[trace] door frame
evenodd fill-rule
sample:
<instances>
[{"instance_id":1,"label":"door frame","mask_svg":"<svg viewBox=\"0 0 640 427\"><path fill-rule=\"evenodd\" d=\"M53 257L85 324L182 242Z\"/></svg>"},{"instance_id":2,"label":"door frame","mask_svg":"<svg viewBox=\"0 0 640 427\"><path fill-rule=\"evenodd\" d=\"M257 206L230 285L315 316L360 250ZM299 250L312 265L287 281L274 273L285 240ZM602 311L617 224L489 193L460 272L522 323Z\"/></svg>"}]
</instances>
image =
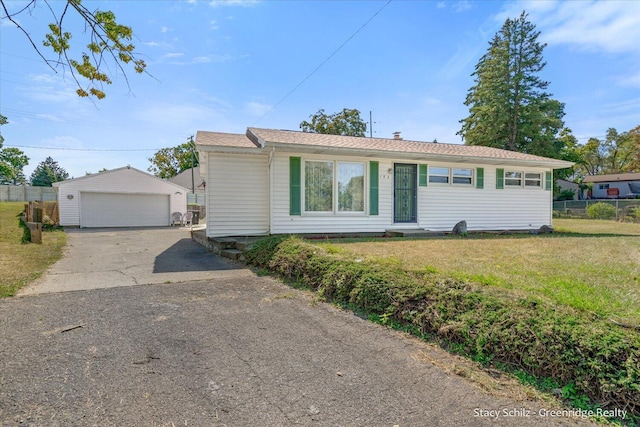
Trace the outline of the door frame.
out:
<instances>
[{"instance_id":1,"label":"door frame","mask_svg":"<svg viewBox=\"0 0 640 427\"><path fill-rule=\"evenodd\" d=\"M394 224L417 224L417 213L418 173L418 165L413 163L394 163L393 174L393 220ZM398 202L400 197L398 190L405 191L412 191L408 199L411 204L409 207L411 210L409 220L398 221L400 211ZM398 166L403 167L410 167L413 178L411 181L413 185L409 188L399 188L397 180Z\"/></svg>"}]
</instances>

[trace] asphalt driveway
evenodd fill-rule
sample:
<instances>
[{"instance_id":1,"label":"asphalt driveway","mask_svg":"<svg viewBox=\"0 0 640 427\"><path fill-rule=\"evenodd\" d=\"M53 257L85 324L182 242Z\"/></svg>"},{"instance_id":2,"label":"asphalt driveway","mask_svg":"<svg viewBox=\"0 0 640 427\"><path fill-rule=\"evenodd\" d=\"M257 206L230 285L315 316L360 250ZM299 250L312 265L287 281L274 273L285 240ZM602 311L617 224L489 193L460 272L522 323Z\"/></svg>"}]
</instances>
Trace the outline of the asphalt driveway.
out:
<instances>
[{"instance_id":1,"label":"asphalt driveway","mask_svg":"<svg viewBox=\"0 0 640 427\"><path fill-rule=\"evenodd\" d=\"M62 259L53 265L42 278L31 285L19 291L18 295L30 295L44 293L151 284L184 282L245 275L250 274L247 270L236 264L219 257L214 257L202 247L191 240L189 229L177 227L166 228L95 229L67 229L68 243Z\"/></svg>"},{"instance_id":2,"label":"asphalt driveway","mask_svg":"<svg viewBox=\"0 0 640 427\"><path fill-rule=\"evenodd\" d=\"M67 254L37 286L39 292L0 301L0 425L46 426L125 426L134 425L157 426L490 426L591 425L585 421L548 412L552 407L530 400L530 395L510 382L471 370L468 364L436 348L315 300L312 294L290 288L269 277L256 277L252 272L202 251L198 245L183 240L184 230L71 231ZM64 284L90 281L93 288L66 293L81 286ZM178 272L180 254L189 254Z\"/></svg>"}]
</instances>

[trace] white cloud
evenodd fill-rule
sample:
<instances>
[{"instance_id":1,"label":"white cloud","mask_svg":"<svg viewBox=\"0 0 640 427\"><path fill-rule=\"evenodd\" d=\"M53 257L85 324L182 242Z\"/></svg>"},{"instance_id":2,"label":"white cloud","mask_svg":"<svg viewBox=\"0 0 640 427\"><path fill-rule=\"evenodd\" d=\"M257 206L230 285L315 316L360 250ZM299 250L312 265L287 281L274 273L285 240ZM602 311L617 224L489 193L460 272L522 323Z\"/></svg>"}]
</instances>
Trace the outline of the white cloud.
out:
<instances>
[{"instance_id":1,"label":"white cloud","mask_svg":"<svg viewBox=\"0 0 640 427\"><path fill-rule=\"evenodd\" d=\"M529 20L534 23L541 32L540 40L550 45L555 44L568 44L591 52L620 53L627 53L640 54L640 2L636 1L549 1L531 0L533 1L510 3L497 18L504 20L505 16L516 17L524 10L529 14Z\"/></svg>"},{"instance_id":2,"label":"white cloud","mask_svg":"<svg viewBox=\"0 0 640 427\"><path fill-rule=\"evenodd\" d=\"M79 149L84 148L83 142L74 137L68 136L55 136L55 137L42 140L42 146L51 147L70 149Z\"/></svg>"},{"instance_id":3,"label":"white cloud","mask_svg":"<svg viewBox=\"0 0 640 427\"><path fill-rule=\"evenodd\" d=\"M244 109L245 113L253 116L260 117L267 113L272 107L272 105L259 103L260 102L249 102L245 104Z\"/></svg>"},{"instance_id":4,"label":"white cloud","mask_svg":"<svg viewBox=\"0 0 640 427\"><path fill-rule=\"evenodd\" d=\"M459 1L454 4L453 7L454 12L458 13L463 12L472 8L472 3L466 0L462 0L464 1Z\"/></svg>"},{"instance_id":5,"label":"white cloud","mask_svg":"<svg viewBox=\"0 0 640 427\"><path fill-rule=\"evenodd\" d=\"M640 89L640 72L636 70L635 70L629 75L620 77L619 79L619 83L623 86L631 87Z\"/></svg>"},{"instance_id":6,"label":"white cloud","mask_svg":"<svg viewBox=\"0 0 640 427\"><path fill-rule=\"evenodd\" d=\"M213 7L226 6L252 7L258 4L261 0L210 0L209 5Z\"/></svg>"},{"instance_id":7,"label":"white cloud","mask_svg":"<svg viewBox=\"0 0 640 427\"><path fill-rule=\"evenodd\" d=\"M219 27L216 20L211 20L209 26L210 24L209 28L212 30L218 30L219 28Z\"/></svg>"},{"instance_id":8,"label":"white cloud","mask_svg":"<svg viewBox=\"0 0 640 427\"><path fill-rule=\"evenodd\" d=\"M78 98L76 91L77 87L72 78L65 79L63 74L58 75L40 74L28 76L29 85L20 88L27 98L36 101L48 103L64 103L68 105L77 102Z\"/></svg>"}]
</instances>

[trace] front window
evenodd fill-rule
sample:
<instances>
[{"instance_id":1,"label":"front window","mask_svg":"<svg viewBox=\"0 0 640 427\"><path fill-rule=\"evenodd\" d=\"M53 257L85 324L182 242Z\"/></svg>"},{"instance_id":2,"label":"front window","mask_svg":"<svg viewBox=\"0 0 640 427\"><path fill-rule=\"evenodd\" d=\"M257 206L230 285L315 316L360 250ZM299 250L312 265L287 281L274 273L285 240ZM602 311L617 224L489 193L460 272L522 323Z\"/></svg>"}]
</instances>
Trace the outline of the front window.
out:
<instances>
[{"instance_id":1,"label":"front window","mask_svg":"<svg viewBox=\"0 0 640 427\"><path fill-rule=\"evenodd\" d=\"M453 168L452 183L457 184L472 185L473 171L472 169Z\"/></svg>"},{"instance_id":2,"label":"front window","mask_svg":"<svg viewBox=\"0 0 640 427\"><path fill-rule=\"evenodd\" d=\"M542 187L542 174L540 173L531 173L527 172L526 174L525 172L525 187Z\"/></svg>"},{"instance_id":3,"label":"front window","mask_svg":"<svg viewBox=\"0 0 640 427\"><path fill-rule=\"evenodd\" d=\"M364 212L365 200L365 164L352 162L316 161L304 161L304 198L305 212L331 213L335 211L340 212Z\"/></svg>"},{"instance_id":4,"label":"front window","mask_svg":"<svg viewBox=\"0 0 640 427\"><path fill-rule=\"evenodd\" d=\"M342 212L364 212L364 185L365 167L363 163L349 163L337 162L338 178L338 210Z\"/></svg>"},{"instance_id":5,"label":"front window","mask_svg":"<svg viewBox=\"0 0 640 427\"><path fill-rule=\"evenodd\" d=\"M309 212L333 212L333 162L315 161L305 161L305 210Z\"/></svg>"},{"instance_id":6,"label":"front window","mask_svg":"<svg viewBox=\"0 0 640 427\"><path fill-rule=\"evenodd\" d=\"M505 172L505 186L522 186L522 178L523 174L522 172L506 171Z\"/></svg>"},{"instance_id":7,"label":"front window","mask_svg":"<svg viewBox=\"0 0 640 427\"><path fill-rule=\"evenodd\" d=\"M429 179L428 179L430 183L434 183L449 184L449 177L450 169L443 167L429 167L428 171L429 173Z\"/></svg>"}]
</instances>

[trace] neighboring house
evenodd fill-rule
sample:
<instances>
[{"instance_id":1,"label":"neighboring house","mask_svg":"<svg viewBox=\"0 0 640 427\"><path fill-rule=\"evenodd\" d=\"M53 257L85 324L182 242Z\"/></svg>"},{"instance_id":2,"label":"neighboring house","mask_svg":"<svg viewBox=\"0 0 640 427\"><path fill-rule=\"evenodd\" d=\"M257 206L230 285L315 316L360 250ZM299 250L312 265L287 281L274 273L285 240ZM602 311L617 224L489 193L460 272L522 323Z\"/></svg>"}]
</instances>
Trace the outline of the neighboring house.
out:
<instances>
[{"instance_id":1,"label":"neighboring house","mask_svg":"<svg viewBox=\"0 0 640 427\"><path fill-rule=\"evenodd\" d=\"M579 199L580 191L580 185L574 182L562 179L557 179L556 182L561 191L568 190L573 191L574 193L573 200L577 200Z\"/></svg>"},{"instance_id":2,"label":"neighboring house","mask_svg":"<svg viewBox=\"0 0 640 427\"><path fill-rule=\"evenodd\" d=\"M410 141L404 140L342 136L253 128L248 128L246 135L199 131L195 139L207 185L207 237L260 234L383 232L390 229L450 230L458 221L467 220L468 230L532 230L552 223L552 169L569 167L573 163L487 147Z\"/></svg>"},{"instance_id":3,"label":"neighboring house","mask_svg":"<svg viewBox=\"0 0 640 427\"><path fill-rule=\"evenodd\" d=\"M196 193L204 193L206 186L206 181L204 177L200 175L200 169L197 165L196 167L187 169L183 171L177 175L173 177L167 180L185 188Z\"/></svg>"},{"instance_id":4,"label":"neighboring house","mask_svg":"<svg viewBox=\"0 0 640 427\"><path fill-rule=\"evenodd\" d=\"M592 175L585 177L583 183L593 183L592 193L592 197L596 199L613 198L632 198L640 196L640 173L622 173L618 174Z\"/></svg>"},{"instance_id":5,"label":"neighboring house","mask_svg":"<svg viewBox=\"0 0 640 427\"><path fill-rule=\"evenodd\" d=\"M187 189L126 165L124 167L52 184L58 193L60 224L64 226L93 227L165 226L171 225L171 212L186 212L186 197Z\"/></svg>"}]
</instances>

